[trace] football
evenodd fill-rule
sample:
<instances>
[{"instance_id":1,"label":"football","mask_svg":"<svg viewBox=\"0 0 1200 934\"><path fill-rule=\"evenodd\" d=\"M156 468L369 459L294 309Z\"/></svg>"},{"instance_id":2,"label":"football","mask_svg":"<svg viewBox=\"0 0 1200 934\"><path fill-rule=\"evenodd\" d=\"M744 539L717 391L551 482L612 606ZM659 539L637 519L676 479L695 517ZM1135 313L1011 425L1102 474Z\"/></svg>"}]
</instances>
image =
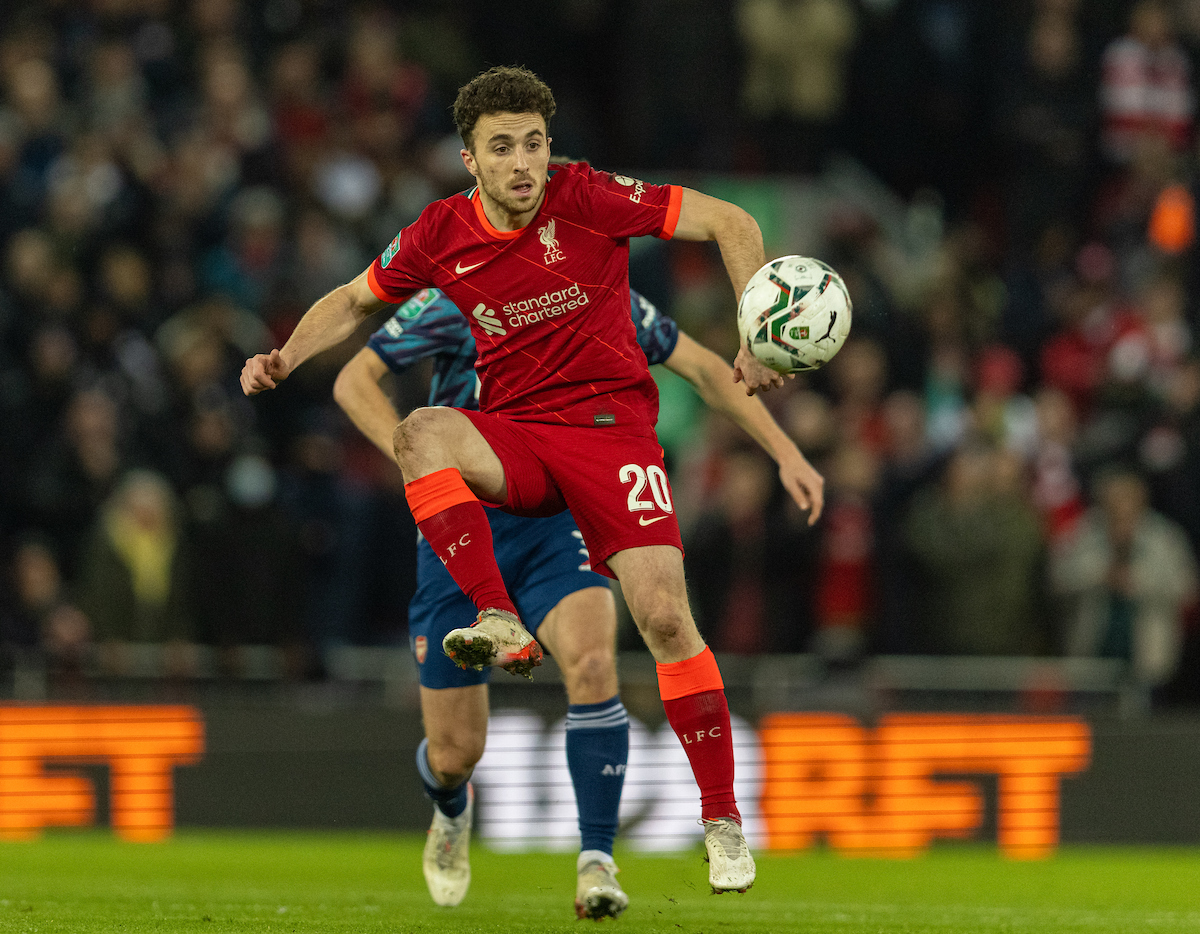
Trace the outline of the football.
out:
<instances>
[{"instance_id":1,"label":"football","mask_svg":"<svg viewBox=\"0 0 1200 934\"><path fill-rule=\"evenodd\" d=\"M772 369L785 374L814 370L829 362L844 344L851 327L852 303L842 278L832 267L817 259L795 255L787 255L767 263L750 278L739 300L737 316L739 332L743 342L760 361Z\"/></svg>"}]
</instances>

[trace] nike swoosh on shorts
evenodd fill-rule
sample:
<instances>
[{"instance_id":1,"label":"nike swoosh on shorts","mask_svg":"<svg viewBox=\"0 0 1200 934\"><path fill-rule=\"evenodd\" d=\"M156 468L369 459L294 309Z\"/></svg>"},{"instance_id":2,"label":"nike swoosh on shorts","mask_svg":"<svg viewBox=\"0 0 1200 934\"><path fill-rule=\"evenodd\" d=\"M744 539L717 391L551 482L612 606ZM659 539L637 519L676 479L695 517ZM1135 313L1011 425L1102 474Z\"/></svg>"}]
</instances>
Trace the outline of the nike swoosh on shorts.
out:
<instances>
[{"instance_id":1,"label":"nike swoosh on shorts","mask_svg":"<svg viewBox=\"0 0 1200 934\"><path fill-rule=\"evenodd\" d=\"M639 524L642 526L647 526L656 522L667 518L667 516L659 516L652 518L648 518L644 516L639 517Z\"/></svg>"}]
</instances>

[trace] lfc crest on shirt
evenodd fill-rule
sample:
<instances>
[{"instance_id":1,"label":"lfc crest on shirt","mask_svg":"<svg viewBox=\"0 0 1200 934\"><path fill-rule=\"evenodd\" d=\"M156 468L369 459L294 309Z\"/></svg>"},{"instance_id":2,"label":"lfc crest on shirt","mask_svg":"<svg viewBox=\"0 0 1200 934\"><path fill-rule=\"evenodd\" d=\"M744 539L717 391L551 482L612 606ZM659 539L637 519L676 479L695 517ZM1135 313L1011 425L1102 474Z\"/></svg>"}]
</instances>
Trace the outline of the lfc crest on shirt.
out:
<instances>
[{"instance_id":1,"label":"lfc crest on shirt","mask_svg":"<svg viewBox=\"0 0 1200 934\"><path fill-rule=\"evenodd\" d=\"M561 260L564 256L560 249L555 230L555 220L551 219L539 229L539 240L546 248L544 263L548 265Z\"/></svg>"}]
</instances>

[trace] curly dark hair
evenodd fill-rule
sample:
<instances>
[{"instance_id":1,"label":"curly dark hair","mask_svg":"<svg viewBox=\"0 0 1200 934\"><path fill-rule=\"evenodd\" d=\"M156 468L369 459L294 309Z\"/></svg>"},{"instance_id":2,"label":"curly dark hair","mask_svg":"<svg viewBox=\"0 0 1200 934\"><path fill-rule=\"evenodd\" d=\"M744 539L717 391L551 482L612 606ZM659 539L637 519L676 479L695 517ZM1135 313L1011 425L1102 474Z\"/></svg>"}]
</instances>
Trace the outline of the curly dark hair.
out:
<instances>
[{"instance_id":1,"label":"curly dark hair","mask_svg":"<svg viewBox=\"0 0 1200 934\"><path fill-rule=\"evenodd\" d=\"M466 148L473 151L473 134L476 123L481 116L496 113L536 113L542 116L548 127L550 119L557 109L551 90L536 74L522 67L496 66L478 75L460 89L453 108L453 113L457 128Z\"/></svg>"}]
</instances>

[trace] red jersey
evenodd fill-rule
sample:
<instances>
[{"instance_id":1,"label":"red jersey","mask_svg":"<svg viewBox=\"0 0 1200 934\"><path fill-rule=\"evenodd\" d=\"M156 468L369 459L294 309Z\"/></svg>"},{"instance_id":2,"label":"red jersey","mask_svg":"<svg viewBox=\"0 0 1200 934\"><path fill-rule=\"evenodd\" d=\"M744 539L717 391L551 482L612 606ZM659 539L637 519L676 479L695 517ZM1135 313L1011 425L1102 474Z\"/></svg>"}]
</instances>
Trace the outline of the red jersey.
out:
<instances>
[{"instance_id":1,"label":"red jersey","mask_svg":"<svg viewBox=\"0 0 1200 934\"><path fill-rule=\"evenodd\" d=\"M383 301L398 302L420 287L441 288L466 316L477 344L481 411L511 418L582 426L605 425L654 427L659 397L629 314L628 254L630 237L648 235L671 238L678 220L682 196L681 187L652 185L621 175L611 175L579 163L551 167L542 205L530 224L517 231L499 231L487 220L477 188L433 203L373 263L367 275L372 292Z\"/></svg>"}]
</instances>

